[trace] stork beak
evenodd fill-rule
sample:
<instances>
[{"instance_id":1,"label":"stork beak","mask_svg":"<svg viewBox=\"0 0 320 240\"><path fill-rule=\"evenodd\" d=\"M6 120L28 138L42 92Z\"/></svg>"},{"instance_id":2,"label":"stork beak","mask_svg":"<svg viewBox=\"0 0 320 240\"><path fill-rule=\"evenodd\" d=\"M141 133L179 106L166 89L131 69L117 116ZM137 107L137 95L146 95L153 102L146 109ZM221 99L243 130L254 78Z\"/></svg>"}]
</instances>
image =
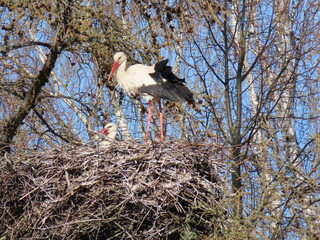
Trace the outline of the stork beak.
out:
<instances>
[{"instance_id":1,"label":"stork beak","mask_svg":"<svg viewBox=\"0 0 320 240\"><path fill-rule=\"evenodd\" d=\"M109 76L108 81L110 81L116 71L119 66L119 62L114 62L114 63Z\"/></svg>"},{"instance_id":2,"label":"stork beak","mask_svg":"<svg viewBox=\"0 0 320 240\"><path fill-rule=\"evenodd\" d=\"M100 130L99 133L101 133L105 135L108 135L109 134L107 129L103 128L105 129Z\"/></svg>"}]
</instances>

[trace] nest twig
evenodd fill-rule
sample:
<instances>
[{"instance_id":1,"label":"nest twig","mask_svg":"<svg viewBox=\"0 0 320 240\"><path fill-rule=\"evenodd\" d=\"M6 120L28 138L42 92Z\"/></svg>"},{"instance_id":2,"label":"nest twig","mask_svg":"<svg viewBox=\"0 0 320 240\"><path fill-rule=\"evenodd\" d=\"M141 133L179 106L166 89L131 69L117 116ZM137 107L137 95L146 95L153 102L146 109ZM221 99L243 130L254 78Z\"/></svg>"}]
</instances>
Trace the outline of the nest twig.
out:
<instances>
[{"instance_id":1,"label":"nest twig","mask_svg":"<svg viewBox=\"0 0 320 240\"><path fill-rule=\"evenodd\" d=\"M218 203L221 196L221 181L219 173L222 167L217 151L208 146L192 145L184 143L171 143L146 145L128 141L112 143L108 149L101 149L91 144L68 144L55 149L50 149L28 155L10 155L3 159L0 165L0 179L1 183L0 196L1 201L0 220L0 236L9 239L153 239L195 239L215 233L220 230L215 219L221 217Z\"/></svg>"}]
</instances>

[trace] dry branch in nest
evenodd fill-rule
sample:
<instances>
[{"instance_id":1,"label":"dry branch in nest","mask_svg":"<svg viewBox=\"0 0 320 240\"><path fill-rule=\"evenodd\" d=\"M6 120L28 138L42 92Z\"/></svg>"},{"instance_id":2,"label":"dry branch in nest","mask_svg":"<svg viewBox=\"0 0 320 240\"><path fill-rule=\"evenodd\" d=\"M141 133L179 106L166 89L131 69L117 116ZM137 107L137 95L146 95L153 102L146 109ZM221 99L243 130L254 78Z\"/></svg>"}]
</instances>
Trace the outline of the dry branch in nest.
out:
<instances>
[{"instance_id":1,"label":"dry branch in nest","mask_svg":"<svg viewBox=\"0 0 320 240\"><path fill-rule=\"evenodd\" d=\"M60 147L26 155L8 155L2 159L0 167L0 179L1 183L0 196L1 201L0 220L0 238L11 239L147 239L202 239L206 236L219 234L219 220L222 216L222 210L219 206L219 199L221 195L221 182L220 175L222 164L218 161L219 157L217 151L208 146L192 145L184 143L170 143L145 145L135 142L117 142L111 144L108 149L102 149L90 143L84 144L68 144Z\"/></svg>"}]
</instances>

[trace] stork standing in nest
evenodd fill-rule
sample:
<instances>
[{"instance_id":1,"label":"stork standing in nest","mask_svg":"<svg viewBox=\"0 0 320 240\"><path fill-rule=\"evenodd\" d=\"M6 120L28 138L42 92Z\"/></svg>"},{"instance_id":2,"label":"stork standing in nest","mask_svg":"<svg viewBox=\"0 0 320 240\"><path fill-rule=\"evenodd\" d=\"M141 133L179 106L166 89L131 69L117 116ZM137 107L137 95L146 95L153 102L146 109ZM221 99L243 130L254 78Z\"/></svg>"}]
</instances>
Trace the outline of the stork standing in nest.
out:
<instances>
[{"instance_id":1,"label":"stork standing in nest","mask_svg":"<svg viewBox=\"0 0 320 240\"><path fill-rule=\"evenodd\" d=\"M161 99L166 99L172 101L185 101L194 106L195 103L192 92L184 85L185 80L177 77L172 71L172 66L167 66L168 62L168 59L159 62L152 66L148 66L141 64L137 64L130 66L126 70L127 58L124 52L117 52L114 56L114 62L108 81L114 76L121 88L131 97L135 97L140 96L148 102L148 115L146 133L145 137L147 143L150 129L150 124L152 117L152 110L153 102L158 102L159 104L160 141L164 142L164 132L163 115L161 103Z\"/></svg>"}]
</instances>

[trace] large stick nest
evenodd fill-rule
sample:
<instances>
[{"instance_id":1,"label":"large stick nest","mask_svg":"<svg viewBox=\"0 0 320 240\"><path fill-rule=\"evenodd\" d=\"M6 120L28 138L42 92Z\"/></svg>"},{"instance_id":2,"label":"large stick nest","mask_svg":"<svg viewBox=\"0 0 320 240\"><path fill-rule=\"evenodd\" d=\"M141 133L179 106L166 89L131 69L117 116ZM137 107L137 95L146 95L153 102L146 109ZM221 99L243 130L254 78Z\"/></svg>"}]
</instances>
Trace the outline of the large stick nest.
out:
<instances>
[{"instance_id":1,"label":"large stick nest","mask_svg":"<svg viewBox=\"0 0 320 240\"><path fill-rule=\"evenodd\" d=\"M0 238L9 239L147 239L201 239L219 232L218 219L222 217L219 201L221 194L221 181L220 177L221 165L217 151L208 146L194 145L183 143L170 143L145 145L135 142L117 142L111 144L109 149L102 149L91 144L69 144L53 149L49 149L27 155L15 154L5 156L0 163L0 180L1 184L0 195L1 206L0 213Z\"/></svg>"}]
</instances>

